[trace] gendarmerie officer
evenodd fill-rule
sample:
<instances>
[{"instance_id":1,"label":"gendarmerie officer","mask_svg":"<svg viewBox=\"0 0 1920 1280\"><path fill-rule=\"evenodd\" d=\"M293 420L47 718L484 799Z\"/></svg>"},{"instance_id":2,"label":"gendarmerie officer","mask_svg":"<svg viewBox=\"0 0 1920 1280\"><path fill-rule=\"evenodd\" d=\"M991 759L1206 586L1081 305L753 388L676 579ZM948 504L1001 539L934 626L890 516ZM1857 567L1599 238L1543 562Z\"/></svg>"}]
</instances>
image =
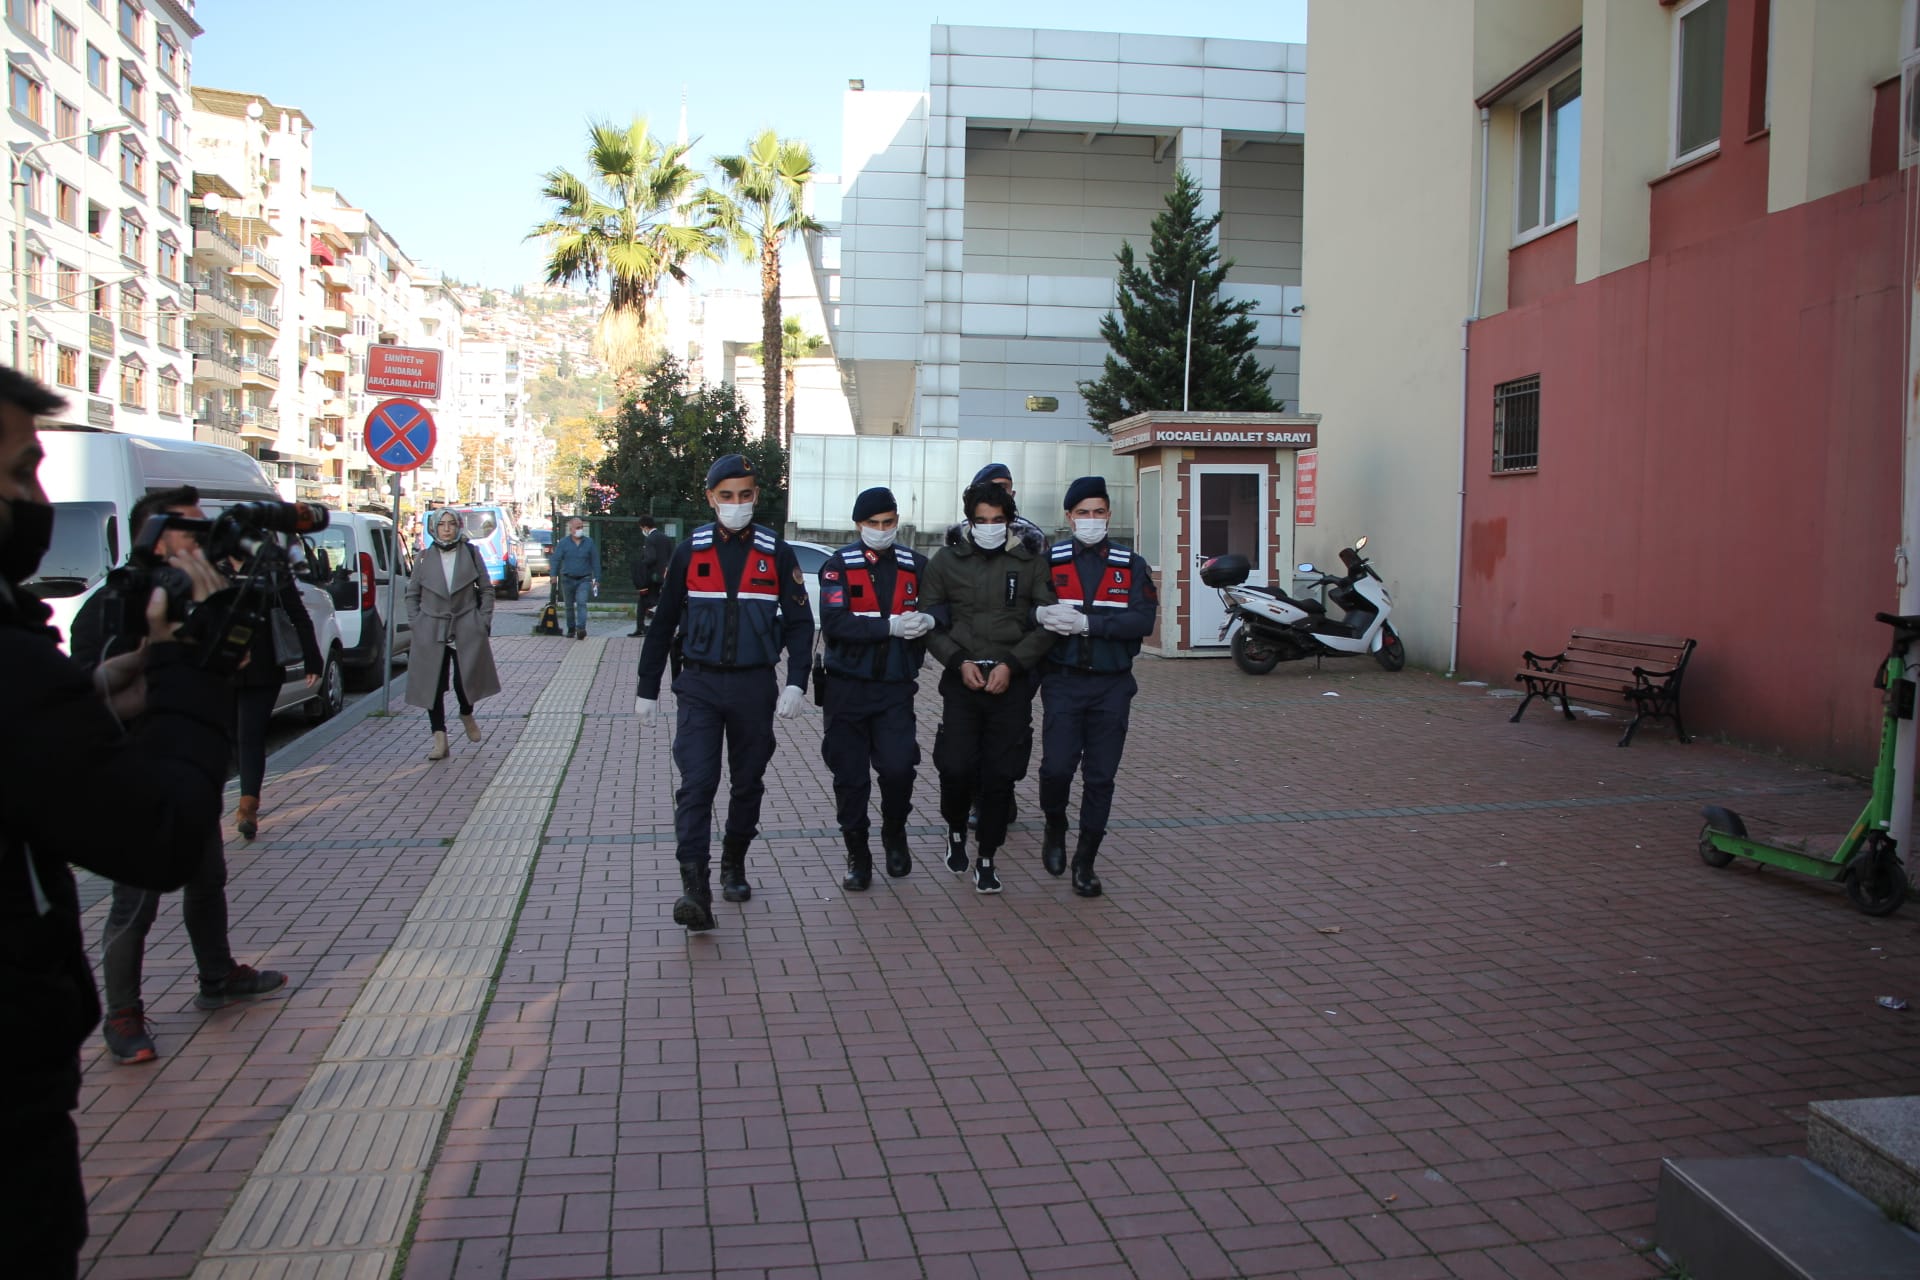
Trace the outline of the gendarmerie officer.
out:
<instances>
[{"instance_id":1,"label":"gendarmerie officer","mask_svg":"<svg viewBox=\"0 0 1920 1280\"><path fill-rule=\"evenodd\" d=\"M707 498L718 519L699 528L673 551L640 658L635 709L643 727L656 715L660 683L671 649L680 657L673 683L677 713L672 752L682 780L675 796L675 824L683 893L673 908L673 921L695 931L714 928L709 872L712 807L720 779L723 742L732 779L723 840L720 878L724 900L740 903L752 895L745 874L746 851L758 831L765 771L775 747L772 718L797 715L803 704L814 628L803 574L792 550L775 530L751 523L759 482L752 463L736 453L717 459L706 476ZM787 685L781 690L775 668L785 652Z\"/></svg>"},{"instance_id":2,"label":"gendarmerie officer","mask_svg":"<svg viewBox=\"0 0 1920 1280\"><path fill-rule=\"evenodd\" d=\"M1132 550L1107 538L1110 512L1105 480L1095 475L1074 480L1063 501L1074 537L1050 548L1051 581L1060 603L1036 609L1036 619L1058 637L1047 657L1040 684L1043 707L1040 801L1045 821L1042 855L1046 871L1057 876L1066 870L1067 807L1074 773L1082 773L1081 822L1072 862L1074 893L1084 897L1098 896L1103 888L1093 869L1107 824L1137 683L1131 673L1133 659L1156 620L1157 594L1147 562Z\"/></svg>"},{"instance_id":3,"label":"gendarmerie officer","mask_svg":"<svg viewBox=\"0 0 1920 1280\"><path fill-rule=\"evenodd\" d=\"M869 806L872 775L879 777L886 872L891 878L908 875L912 862L905 831L919 759L914 700L925 648L923 637L934 628L934 618L919 609L919 583L924 564L909 548L897 545L898 515L896 498L887 488L870 488L857 495L851 516L859 528L859 540L841 549L820 571L821 612L826 678L820 692L826 717L821 756L833 774L837 816L848 854L844 887L854 892L868 889L872 873Z\"/></svg>"}]
</instances>

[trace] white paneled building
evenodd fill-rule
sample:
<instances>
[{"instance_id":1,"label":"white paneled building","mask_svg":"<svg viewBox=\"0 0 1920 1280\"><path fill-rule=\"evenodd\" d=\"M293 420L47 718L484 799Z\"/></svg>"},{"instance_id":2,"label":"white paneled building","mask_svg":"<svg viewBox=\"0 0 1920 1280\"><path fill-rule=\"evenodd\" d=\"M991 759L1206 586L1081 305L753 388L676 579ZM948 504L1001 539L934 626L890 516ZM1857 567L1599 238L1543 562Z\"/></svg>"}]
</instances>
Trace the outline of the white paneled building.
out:
<instances>
[{"instance_id":1,"label":"white paneled building","mask_svg":"<svg viewBox=\"0 0 1920 1280\"><path fill-rule=\"evenodd\" d=\"M1041 30L934 26L928 93L849 89L844 102L842 220L809 246L858 433L1094 442L1075 384L1098 375L1107 350L1097 326L1114 301L1115 256L1125 240L1144 261L1152 222L1183 163L1203 189L1203 213L1220 210L1222 255L1234 262L1227 293L1255 301L1261 361L1274 367L1273 392L1291 407L1297 400L1305 47L1296 44Z\"/></svg>"}]
</instances>

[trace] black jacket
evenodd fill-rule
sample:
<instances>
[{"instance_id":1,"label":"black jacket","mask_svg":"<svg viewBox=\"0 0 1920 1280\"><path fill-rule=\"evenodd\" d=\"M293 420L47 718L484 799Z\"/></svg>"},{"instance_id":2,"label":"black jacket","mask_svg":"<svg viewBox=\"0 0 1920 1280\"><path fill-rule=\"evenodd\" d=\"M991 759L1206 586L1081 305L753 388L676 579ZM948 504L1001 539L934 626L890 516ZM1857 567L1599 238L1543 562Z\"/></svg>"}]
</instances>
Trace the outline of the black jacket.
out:
<instances>
[{"instance_id":1,"label":"black jacket","mask_svg":"<svg viewBox=\"0 0 1920 1280\"><path fill-rule=\"evenodd\" d=\"M152 647L147 672L147 713L131 734L121 728L81 668L58 651L44 605L30 595L0 586L0 1024L12 1028L13 1044L0 1060L0 1106L15 1114L49 1106L71 1108L78 1099L80 1046L99 1021L100 1005L83 942L73 863L115 881L163 891L181 887L198 865L217 820L230 748L233 696L228 683L189 664L190 651L172 643Z\"/></svg>"},{"instance_id":2,"label":"black jacket","mask_svg":"<svg viewBox=\"0 0 1920 1280\"><path fill-rule=\"evenodd\" d=\"M637 591L646 591L658 587L663 581L675 547L673 541L667 534L656 528L645 536L642 542L630 558L632 582Z\"/></svg>"}]
</instances>

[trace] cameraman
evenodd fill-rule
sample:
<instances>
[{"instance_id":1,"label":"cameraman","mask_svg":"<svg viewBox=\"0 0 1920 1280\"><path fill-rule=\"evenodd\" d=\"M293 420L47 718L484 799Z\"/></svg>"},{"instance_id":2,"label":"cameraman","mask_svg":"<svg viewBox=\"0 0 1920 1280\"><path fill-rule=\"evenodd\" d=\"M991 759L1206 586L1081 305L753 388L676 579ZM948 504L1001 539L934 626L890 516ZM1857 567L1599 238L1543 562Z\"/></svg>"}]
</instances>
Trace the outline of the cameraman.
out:
<instances>
[{"instance_id":1,"label":"cameraman","mask_svg":"<svg viewBox=\"0 0 1920 1280\"><path fill-rule=\"evenodd\" d=\"M42 455L34 418L63 408L63 400L13 369L0 367L0 727L0 1017L14 1037L0 1065L0 1237L6 1240L10 1273L40 1277L75 1277L87 1223L77 1135L69 1113L78 1104L80 1045L99 1020L99 1001L84 950L76 885L67 863L157 890L179 887L199 864L208 828L217 821L227 758L232 697L221 678L200 669L168 621L165 595L156 592L148 610L150 646L103 665L93 680L59 652L45 606L19 586L34 574L52 536L53 511L36 473ZM194 550L172 558L202 600L221 584L203 557ZM144 720L131 737L115 717L138 713Z\"/></svg>"},{"instance_id":2,"label":"cameraman","mask_svg":"<svg viewBox=\"0 0 1920 1280\"><path fill-rule=\"evenodd\" d=\"M228 874L218 817L205 831L202 857L182 889L181 916L195 960L199 983L195 1006L208 1011L273 992L286 985L285 974L236 964L229 945L226 888ZM145 942L156 918L161 894L143 885L116 880L102 934L101 976L106 1000L102 1033L109 1052L123 1066L153 1061L159 1056L144 1014L141 986ZM69 649L77 662L86 668L125 651L135 642L108 633L107 592L96 592L75 617ZM151 518L163 514L201 522L205 517L196 488L186 486L146 494L133 506L129 521L132 538L137 541ZM281 671L271 651L261 658L258 636L239 675L239 715L246 716L249 695L260 686L246 683L248 674L258 662L277 680ZM169 527L155 542L155 554L168 560L199 549L199 534ZM271 647L270 628L264 628L266 646Z\"/></svg>"}]
</instances>

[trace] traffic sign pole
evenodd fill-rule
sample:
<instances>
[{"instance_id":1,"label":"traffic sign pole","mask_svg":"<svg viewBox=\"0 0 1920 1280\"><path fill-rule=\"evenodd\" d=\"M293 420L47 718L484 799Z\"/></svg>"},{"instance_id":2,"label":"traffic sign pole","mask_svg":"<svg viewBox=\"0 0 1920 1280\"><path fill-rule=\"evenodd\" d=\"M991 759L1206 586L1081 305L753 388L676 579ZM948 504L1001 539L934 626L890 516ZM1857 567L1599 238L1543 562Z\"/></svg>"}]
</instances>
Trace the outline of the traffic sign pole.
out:
<instances>
[{"instance_id":1,"label":"traffic sign pole","mask_svg":"<svg viewBox=\"0 0 1920 1280\"><path fill-rule=\"evenodd\" d=\"M382 683L382 718L390 714L390 687L395 667L394 644L397 627L397 586L403 549L400 516L401 478L399 471L391 474L391 505L394 542L391 552L389 571L389 607L386 613L385 671Z\"/></svg>"},{"instance_id":2,"label":"traffic sign pole","mask_svg":"<svg viewBox=\"0 0 1920 1280\"><path fill-rule=\"evenodd\" d=\"M401 473L418 468L432 457L438 435L432 414L416 401L403 398L384 400L369 413L365 427L365 443L373 462L391 473L391 503L395 541L389 579L389 605L386 618L386 677L382 683L382 715L390 714L390 687L394 665L393 645L397 624L397 583L400 554L400 521ZM437 354L432 377L437 391Z\"/></svg>"}]
</instances>

